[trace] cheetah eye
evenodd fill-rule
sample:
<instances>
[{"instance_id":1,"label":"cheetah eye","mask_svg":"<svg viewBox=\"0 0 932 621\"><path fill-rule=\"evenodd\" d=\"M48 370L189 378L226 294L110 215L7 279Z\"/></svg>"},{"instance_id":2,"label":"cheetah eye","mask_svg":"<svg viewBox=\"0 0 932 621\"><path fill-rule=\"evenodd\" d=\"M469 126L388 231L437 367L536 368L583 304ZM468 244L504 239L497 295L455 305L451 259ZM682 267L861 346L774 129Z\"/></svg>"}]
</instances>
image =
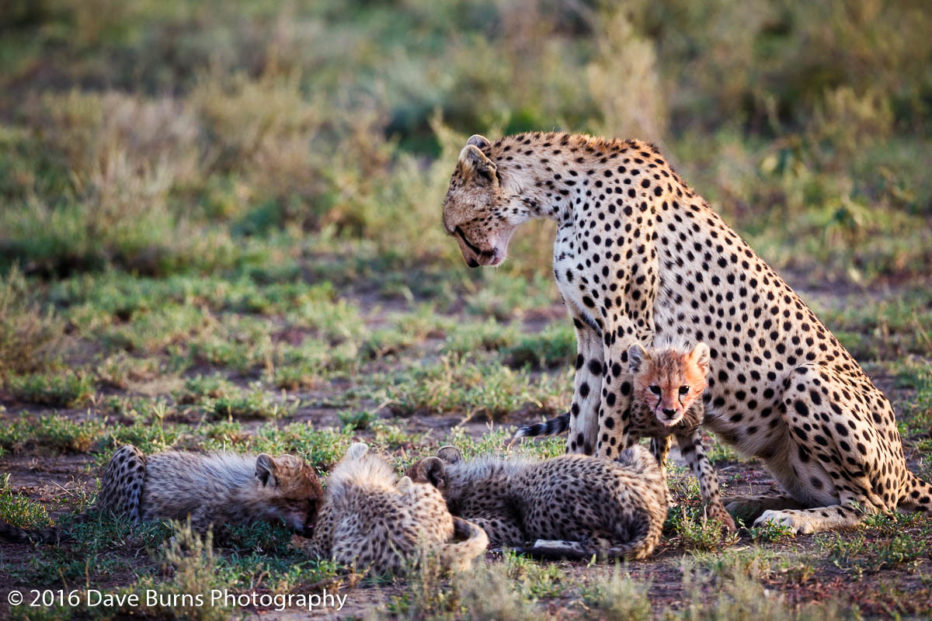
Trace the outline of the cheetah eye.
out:
<instances>
[{"instance_id":1,"label":"cheetah eye","mask_svg":"<svg viewBox=\"0 0 932 621\"><path fill-rule=\"evenodd\" d=\"M657 385L650 385L649 388L650 392L656 395L660 395L661 393L661 388Z\"/></svg>"},{"instance_id":2,"label":"cheetah eye","mask_svg":"<svg viewBox=\"0 0 932 621\"><path fill-rule=\"evenodd\" d=\"M679 389L679 394L682 395L686 395L689 391L689 387L687 386L681 386Z\"/></svg>"}]
</instances>

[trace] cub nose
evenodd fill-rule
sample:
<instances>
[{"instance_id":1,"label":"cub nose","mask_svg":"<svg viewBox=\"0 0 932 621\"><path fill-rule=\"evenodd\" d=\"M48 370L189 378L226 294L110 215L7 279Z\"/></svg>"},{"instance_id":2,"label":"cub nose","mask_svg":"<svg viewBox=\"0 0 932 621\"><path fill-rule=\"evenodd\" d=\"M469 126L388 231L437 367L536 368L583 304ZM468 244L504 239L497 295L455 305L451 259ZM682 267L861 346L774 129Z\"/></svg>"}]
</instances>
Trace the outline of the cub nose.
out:
<instances>
[{"instance_id":1,"label":"cub nose","mask_svg":"<svg viewBox=\"0 0 932 621\"><path fill-rule=\"evenodd\" d=\"M676 412L675 409L669 409L665 408L663 409L662 410L663 414L667 416L668 417L673 417Z\"/></svg>"}]
</instances>

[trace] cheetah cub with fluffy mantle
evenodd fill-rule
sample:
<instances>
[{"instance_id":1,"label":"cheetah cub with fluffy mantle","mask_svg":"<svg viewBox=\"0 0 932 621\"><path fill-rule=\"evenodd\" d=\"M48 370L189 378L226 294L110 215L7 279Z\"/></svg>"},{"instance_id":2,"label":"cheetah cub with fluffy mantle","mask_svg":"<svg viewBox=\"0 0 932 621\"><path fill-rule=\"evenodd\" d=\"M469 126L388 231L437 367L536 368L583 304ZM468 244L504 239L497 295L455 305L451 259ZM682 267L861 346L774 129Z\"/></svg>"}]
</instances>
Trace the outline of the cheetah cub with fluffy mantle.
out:
<instances>
[{"instance_id":1,"label":"cheetah cub with fluffy mantle","mask_svg":"<svg viewBox=\"0 0 932 621\"><path fill-rule=\"evenodd\" d=\"M407 475L399 481L389 464L369 451L364 443L355 443L327 479L327 489L313 538L303 546L310 555L331 560L363 570L370 569L378 573L401 573L413 566L423 551L437 553L443 568L458 569L468 567L473 559L483 553L488 545L488 538L481 528L463 519L451 516L442 496L433 486L413 482Z\"/></svg>"},{"instance_id":2,"label":"cheetah cub with fluffy mantle","mask_svg":"<svg viewBox=\"0 0 932 621\"><path fill-rule=\"evenodd\" d=\"M432 484L441 491L451 512L474 522L486 530L492 545L518 548L535 556L584 559L589 557L643 559L650 555L659 540L667 509L665 484L656 460L646 449L636 445L623 452L617 462L579 455L566 455L543 461L481 457L466 463L455 446L441 448L438 454L415 463L408 471L413 480Z\"/></svg>"},{"instance_id":3,"label":"cheetah cub with fluffy mantle","mask_svg":"<svg viewBox=\"0 0 932 621\"><path fill-rule=\"evenodd\" d=\"M323 493L317 474L311 466L297 456L241 455L226 453L198 453L171 451L148 456L132 445L125 445L115 452L105 471L95 509L135 520L148 521L164 519L185 520L190 517L192 529L203 532L210 527L261 520L285 523L296 531L307 531L313 527ZM62 535L57 528L31 531L0 523L0 536L13 541L54 541Z\"/></svg>"},{"instance_id":4,"label":"cheetah cub with fluffy mantle","mask_svg":"<svg viewBox=\"0 0 932 621\"><path fill-rule=\"evenodd\" d=\"M651 448L665 477L665 465L672 439L676 438L679 449L699 482L702 497L708 508L709 516L719 520L730 532L737 530L734 521L722 503L715 471L705 453L702 443L700 427L704 417L704 408L701 397L706 388L709 369L709 347L703 342L691 349L680 345L645 348L636 343L628 351L629 371L633 374L634 396L627 442L632 445L641 437L652 437ZM568 430L570 415L567 413L548 421L522 427L515 433L515 438L558 434Z\"/></svg>"}]
</instances>

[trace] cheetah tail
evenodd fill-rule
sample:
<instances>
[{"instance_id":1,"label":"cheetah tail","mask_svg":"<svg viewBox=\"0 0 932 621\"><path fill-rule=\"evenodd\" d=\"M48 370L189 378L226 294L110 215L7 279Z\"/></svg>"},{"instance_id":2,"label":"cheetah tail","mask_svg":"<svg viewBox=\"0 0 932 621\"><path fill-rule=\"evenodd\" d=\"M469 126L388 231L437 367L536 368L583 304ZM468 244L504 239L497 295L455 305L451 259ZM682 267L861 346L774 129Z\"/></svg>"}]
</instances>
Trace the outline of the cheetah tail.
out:
<instances>
[{"instance_id":1,"label":"cheetah tail","mask_svg":"<svg viewBox=\"0 0 932 621\"><path fill-rule=\"evenodd\" d=\"M932 485L924 481L911 472L908 472L909 479L899 505L902 508L932 514Z\"/></svg>"},{"instance_id":2,"label":"cheetah tail","mask_svg":"<svg viewBox=\"0 0 932 621\"><path fill-rule=\"evenodd\" d=\"M26 529L14 526L6 522L0 521L0 539L13 543L56 543L70 538L57 527L52 527L41 529Z\"/></svg>"},{"instance_id":3,"label":"cheetah tail","mask_svg":"<svg viewBox=\"0 0 932 621\"><path fill-rule=\"evenodd\" d=\"M523 426L516 431L514 438L544 436L558 435L566 431L569 427L570 414L568 412L561 415L541 423L532 424Z\"/></svg>"},{"instance_id":4,"label":"cheetah tail","mask_svg":"<svg viewBox=\"0 0 932 621\"><path fill-rule=\"evenodd\" d=\"M468 569L475 558L483 554L489 545L489 540L487 535L481 527L464 519L453 516L455 541L444 545L441 551L441 562L444 568L454 571Z\"/></svg>"}]
</instances>

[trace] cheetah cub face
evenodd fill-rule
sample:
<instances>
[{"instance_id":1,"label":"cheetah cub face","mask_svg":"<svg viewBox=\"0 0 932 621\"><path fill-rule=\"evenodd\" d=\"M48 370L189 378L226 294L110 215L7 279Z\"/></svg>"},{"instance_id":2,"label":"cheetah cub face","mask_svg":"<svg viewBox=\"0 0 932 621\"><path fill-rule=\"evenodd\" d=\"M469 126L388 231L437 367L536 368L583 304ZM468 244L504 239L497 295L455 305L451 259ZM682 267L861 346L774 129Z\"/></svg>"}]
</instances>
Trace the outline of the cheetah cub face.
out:
<instances>
[{"instance_id":1,"label":"cheetah cub face","mask_svg":"<svg viewBox=\"0 0 932 621\"><path fill-rule=\"evenodd\" d=\"M256 500L263 500L266 504L265 513L269 519L280 519L298 532L311 532L316 521L323 494L321 484L314 469L301 458L291 455L285 455L274 457L261 453L257 458L254 483Z\"/></svg>"},{"instance_id":2,"label":"cheetah cub face","mask_svg":"<svg viewBox=\"0 0 932 621\"><path fill-rule=\"evenodd\" d=\"M447 233L456 238L466 263L470 267L499 265L506 258L508 244L515 228L528 218L509 206L509 201L501 185L501 179L496 166L482 151L490 146L490 142L482 136L473 135L461 152L444 201L443 224Z\"/></svg>"},{"instance_id":3,"label":"cheetah cub face","mask_svg":"<svg viewBox=\"0 0 932 621\"><path fill-rule=\"evenodd\" d=\"M630 370L634 377L635 400L645 405L661 424L667 427L672 427L681 421L687 411L701 396L707 385L707 376L709 371L710 349L705 343L700 343L687 353L674 348L645 350L640 344L633 345L628 351Z\"/></svg>"}]
</instances>

